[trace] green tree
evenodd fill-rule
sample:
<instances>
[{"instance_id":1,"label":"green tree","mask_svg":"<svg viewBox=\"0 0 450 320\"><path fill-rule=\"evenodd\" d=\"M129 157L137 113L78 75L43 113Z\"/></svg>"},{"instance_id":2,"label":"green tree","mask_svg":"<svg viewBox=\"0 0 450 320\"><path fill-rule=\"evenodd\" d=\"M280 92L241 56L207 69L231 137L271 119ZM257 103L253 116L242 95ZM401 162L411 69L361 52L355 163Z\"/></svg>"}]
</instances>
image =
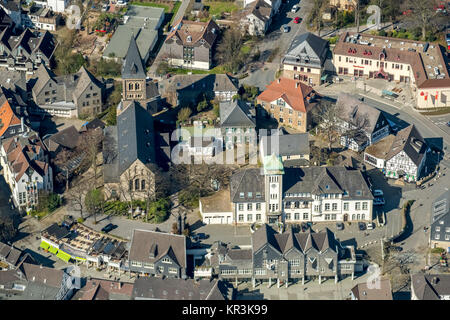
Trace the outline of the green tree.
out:
<instances>
[{"instance_id":1,"label":"green tree","mask_svg":"<svg viewBox=\"0 0 450 320\"><path fill-rule=\"evenodd\" d=\"M108 112L106 115L105 119L107 124L108 125L112 126L117 124L117 111L115 106L113 105L109 107Z\"/></svg>"},{"instance_id":2,"label":"green tree","mask_svg":"<svg viewBox=\"0 0 450 320\"><path fill-rule=\"evenodd\" d=\"M209 108L210 106L210 105L204 94L203 96L203 100L200 101L197 106L197 111L200 112L201 112Z\"/></svg>"},{"instance_id":3,"label":"green tree","mask_svg":"<svg viewBox=\"0 0 450 320\"><path fill-rule=\"evenodd\" d=\"M14 220L10 217L4 215L0 215L0 241L2 242L6 242L10 241L16 236L17 232L17 230L14 225Z\"/></svg>"},{"instance_id":4,"label":"green tree","mask_svg":"<svg viewBox=\"0 0 450 320\"><path fill-rule=\"evenodd\" d=\"M183 122L187 121L192 113L191 109L187 107L183 107L178 113L178 117L177 115L178 121Z\"/></svg>"},{"instance_id":5,"label":"green tree","mask_svg":"<svg viewBox=\"0 0 450 320\"><path fill-rule=\"evenodd\" d=\"M103 210L104 202L105 201L103 192L99 189L93 189L89 191L88 192L85 197L85 206L88 212L94 215L94 224L98 223L97 222L96 219L96 215L98 212Z\"/></svg>"},{"instance_id":6,"label":"green tree","mask_svg":"<svg viewBox=\"0 0 450 320\"><path fill-rule=\"evenodd\" d=\"M149 207L149 212L148 212L150 216L153 216L154 220L154 222L159 223L165 221L169 212L170 204L169 200L166 198L162 198L158 200L151 203Z\"/></svg>"}]
</instances>

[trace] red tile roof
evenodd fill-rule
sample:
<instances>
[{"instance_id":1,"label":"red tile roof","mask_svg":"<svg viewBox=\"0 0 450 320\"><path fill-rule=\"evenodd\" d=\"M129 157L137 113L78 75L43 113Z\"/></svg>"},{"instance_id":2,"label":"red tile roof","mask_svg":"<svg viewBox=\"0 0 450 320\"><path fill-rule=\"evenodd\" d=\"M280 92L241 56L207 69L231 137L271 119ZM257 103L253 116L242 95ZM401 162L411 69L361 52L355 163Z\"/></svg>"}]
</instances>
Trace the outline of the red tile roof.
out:
<instances>
[{"instance_id":1,"label":"red tile roof","mask_svg":"<svg viewBox=\"0 0 450 320\"><path fill-rule=\"evenodd\" d=\"M2 136L11 125L18 125L21 123L19 118L15 115L7 99L3 104L0 108L0 137Z\"/></svg>"},{"instance_id":2,"label":"red tile roof","mask_svg":"<svg viewBox=\"0 0 450 320\"><path fill-rule=\"evenodd\" d=\"M266 86L266 90L260 94L257 98L258 99L269 103L279 98L281 98L295 110L297 111L306 112L306 106L305 101L306 97L310 95L314 91L312 87L305 84L301 82L292 79L284 78L279 78Z\"/></svg>"}]
</instances>

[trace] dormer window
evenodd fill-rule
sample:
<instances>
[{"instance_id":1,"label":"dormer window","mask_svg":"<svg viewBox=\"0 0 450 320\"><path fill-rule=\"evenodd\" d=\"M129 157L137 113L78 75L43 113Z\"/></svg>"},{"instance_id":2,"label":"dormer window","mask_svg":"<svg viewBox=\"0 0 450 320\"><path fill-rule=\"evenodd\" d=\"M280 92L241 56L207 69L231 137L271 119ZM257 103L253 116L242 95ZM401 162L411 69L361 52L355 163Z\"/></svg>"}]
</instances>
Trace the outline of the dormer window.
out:
<instances>
[{"instance_id":1,"label":"dormer window","mask_svg":"<svg viewBox=\"0 0 450 320\"><path fill-rule=\"evenodd\" d=\"M192 42L192 36L188 35L190 36L187 36L186 41L188 42Z\"/></svg>"}]
</instances>

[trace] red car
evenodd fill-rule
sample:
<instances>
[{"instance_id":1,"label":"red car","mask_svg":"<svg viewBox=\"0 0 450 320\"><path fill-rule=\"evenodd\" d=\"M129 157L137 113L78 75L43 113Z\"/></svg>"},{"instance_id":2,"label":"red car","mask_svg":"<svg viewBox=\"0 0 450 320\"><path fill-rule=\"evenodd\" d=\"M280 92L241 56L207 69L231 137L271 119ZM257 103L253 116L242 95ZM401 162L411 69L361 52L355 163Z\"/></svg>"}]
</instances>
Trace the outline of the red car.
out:
<instances>
[{"instance_id":1,"label":"red car","mask_svg":"<svg viewBox=\"0 0 450 320\"><path fill-rule=\"evenodd\" d=\"M294 23L297 24L301 23L302 19L299 17L295 17L294 19Z\"/></svg>"}]
</instances>

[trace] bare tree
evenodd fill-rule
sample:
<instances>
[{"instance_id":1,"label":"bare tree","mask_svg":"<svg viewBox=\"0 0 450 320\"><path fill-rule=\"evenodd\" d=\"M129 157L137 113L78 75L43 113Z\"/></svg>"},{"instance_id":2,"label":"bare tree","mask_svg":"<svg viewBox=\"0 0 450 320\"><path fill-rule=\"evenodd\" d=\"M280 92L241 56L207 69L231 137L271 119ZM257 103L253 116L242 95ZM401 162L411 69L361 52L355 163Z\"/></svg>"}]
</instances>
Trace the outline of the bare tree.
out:
<instances>
[{"instance_id":1,"label":"bare tree","mask_svg":"<svg viewBox=\"0 0 450 320\"><path fill-rule=\"evenodd\" d=\"M321 131L325 136L327 140L328 144L328 148L331 152L333 143L335 143L340 138L339 131L338 117L340 109L337 105L323 99L316 106L313 110L312 117L313 115L313 121L318 124Z\"/></svg>"},{"instance_id":2,"label":"bare tree","mask_svg":"<svg viewBox=\"0 0 450 320\"><path fill-rule=\"evenodd\" d=\"M421 28L422 35L422 39L426 39L426 31L432 29L435 25L435 19L438 15L435 8L437 1L433 0L426 1L420 0L408 0L406 3L407 9L409 10L410 14L407 15L405 19L410 22L415 26Z\"/></svg>"},{"instance_id":3,"label":"bare tree","mask_svg":"<svg viewBox=\"0 0 450 320\"><path fill-rule=\"evenodd\" d=\"M86 194L89 189L89 179L84 179L79 181L70 188L66 195L69 202L72 206L76 207L76 210L78 210L80 214L81 219L84 219L83 214L84 207L85 203L84 202L84 198Z\"/></svg>"},{"instance_id":4,"label":"bare tree","mask_svg":"<svg viewBox=\"0 0 450 320\"><path fill-rule=\"evenodd\" d=\"M87 132L83 133L81 142L77 148L77 152L86 154L85 161L93 171L94 175L94 187L98 186L97 185L97 156L99 152L103 138L103 134L101 130L88 130Z\"/></svg>"},{"instance_id":5,"label":"bare tree","mask_svg":"<svg viewBox=\"0 0 450 320\"><path fill-rule=\"evenodd\" d=\"M69 187L69 168L67 167L67 163L73 156L74 154L75 153L67 149L62 149L56 156L53 162L58 168L62 170L62 172L58 173L56 178L60 183L65 182L66 185L65 190L67 191Z\"/></svg>"},{"instance_id":6,"label":"bare tree","mask_svg":"<svg viewBox=\"0 0 450 320\"><path fill-rule=\"evenodd\" d=\"M134 186L135 180L136 180L138 176L135 172L136 171L130 169L126 170L122 175L119 182L118 187L119 194L121 199L124 199L127 204L129 209L130 217L128 218L132 218L133 207L133 203L136 198L136 192Z\"/></svg>"}]
</instances>

